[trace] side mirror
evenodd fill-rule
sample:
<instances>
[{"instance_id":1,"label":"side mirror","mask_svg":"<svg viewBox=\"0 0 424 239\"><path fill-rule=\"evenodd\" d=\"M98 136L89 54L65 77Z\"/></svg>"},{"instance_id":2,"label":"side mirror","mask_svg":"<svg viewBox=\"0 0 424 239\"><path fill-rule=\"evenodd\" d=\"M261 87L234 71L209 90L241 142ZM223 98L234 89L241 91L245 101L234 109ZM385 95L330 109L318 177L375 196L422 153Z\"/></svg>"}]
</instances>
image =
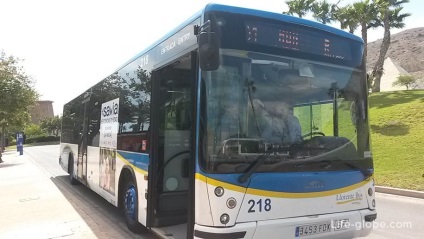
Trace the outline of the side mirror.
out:
<instances>
[{"instance_id":1,"label":"side mirror","mask_svg":"<svg viewBox=\"0 0 424 239\"><path fill-rule=\"evenodd\" d=\"M211 31L212 26L209 21L203 25L200 32L198 36L199 52L199 58L200 68L205 71L210 71L218 69L219 65L219 37L217 33Z\"/></svg>"}]
</instances>

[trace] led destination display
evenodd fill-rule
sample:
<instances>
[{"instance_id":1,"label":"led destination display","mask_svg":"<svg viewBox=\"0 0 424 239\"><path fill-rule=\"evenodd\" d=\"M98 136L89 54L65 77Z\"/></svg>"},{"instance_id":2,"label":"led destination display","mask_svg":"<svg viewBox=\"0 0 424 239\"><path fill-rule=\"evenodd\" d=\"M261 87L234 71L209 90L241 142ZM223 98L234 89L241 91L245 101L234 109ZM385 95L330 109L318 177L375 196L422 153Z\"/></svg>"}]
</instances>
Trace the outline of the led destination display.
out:
<instances>
[{"instance_id":1,"label":"led destination display","mask_svg":"<svg viewBox=\"0 0 424 239\"><path fill-rule=\"evenodd\" d=\"M245 25L246 31L246 39L247 43L257 44L272 47L292 50L312 54L347 60L351 60L352 56L351 55L350 40L340 37L333 36L324 31L318 30L311 28L302 28L298 26L294 26L289 24L280 25L264 22L247 21Z\"/></svg>"}]
</instances>

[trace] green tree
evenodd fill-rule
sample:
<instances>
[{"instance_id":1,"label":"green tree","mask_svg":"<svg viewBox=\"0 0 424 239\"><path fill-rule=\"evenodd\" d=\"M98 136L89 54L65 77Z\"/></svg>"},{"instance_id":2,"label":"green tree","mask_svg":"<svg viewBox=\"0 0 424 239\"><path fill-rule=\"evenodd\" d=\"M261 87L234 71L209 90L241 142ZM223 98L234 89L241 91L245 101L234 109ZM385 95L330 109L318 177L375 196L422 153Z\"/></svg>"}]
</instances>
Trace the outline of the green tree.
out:
<instances>
[{"instance_id":1,"label":"green tree","mask_svg":"<svg viewBox=\"0 0 424 239\"><path fill-rule=\"evenodd\" d=\"M366 1L356 2L352 5L353 9L351 13L351 17L357 19L358 19L359 25L361 28L361 35L365 45L364 44L363 64L366 65L367 53L367 45L368 41L367 38L368 34L368 29L377 27L376 23L375 22L377 18L377 5L373 2L375 1L365 0Z\"/></svg>"},{"instance_id":2,"label":"green tree","mask_svg":"<svg viewBox=\"0 0 424 239\"><path fill-rule=\"evenodd\" d=\"M286 13L291 15L296 14L300 17L306 15L308 11L312 11L314 19L324 24L328 24L336 20L340 22L341 29L348 29L351 34L360 26L362 38L365 44L364 48L363 61L364 65L369 68L366 61L367 59L368 28L384 27L384 35L378 59L368 80L368 85L372 86L374 92L380 92L380 87L381 77L383 73L383 68L384 60L390 44L390 28L403 28L405 18L411 15L407 13L402 15L402 4L410 2L407 0L363 0L343 7L339 7L340 0L335 4L330 3L326 0L311 2L304 0L292 0L286 2L290 10Z\"/></svg>"},{"instance_id":3,"label":"green tree","mask_svg":"<svg viewBox=\"0 0 424 239\"><path fill-rule=\"evenodd\" d=\"M334 13L333 14L333 18L338 21L340 22L340 28L342 29L346 29L350 32L349 33L353 34L355 30L359 27L360 23L359 17L358 17L354 7L352 5L348 5L340 8L336 8Z\"/></svg>"},{"instance_id":4,"label":"green tree","mask_svg":"<svg viewBox=\"0 0 424 239\"><path fill-rule=\"evenodd\" d=\"M136 127L133 131L146 130L144 125L150 125L150 109L151 89L152 85L151 80L151 74L145 70L140 67L136 70L137 76L137 81L134 80L130 86L131 87L134 100L136 100L138 105L137 113L138 111L137 123Z\"/></svg>"},{"instance_id":5,"label":"green tree","mask_svg":"<svg viewBox=\"0 0 424 239\"><path fill-rule=\"evenodd\" d=\"M313 18L319 22L324 24L328 24L336 20L335 12L336 13L338 9L338 4L339 4L341 0L340 0L335 4L328 3L327 0L322 0L324 1L316 1L312 4L311 9L311 10L313 14Z\"/></svg>"},{"instance_id":6,"label":"green tree","mask_svg":"<svg viewBox=\"0 0 424 239\"><path fill-rule=\"evenodd\" d=\"M353 3L352 5L347 5L341 8L337 5L342 1L339 1L335 4L328 3L327 0L318 1L298 0L290 0L285 2L290 9L284 13L291 15L296 14L300 17L305 16L309 11L313 11L313 17L318 21L322 23L327 24L335 20L339 20L343 29L349 28L351 34L359 25L361 28L361 34L365 44L363 59L364 64L366 65L367 47L367 33L369 28L378 27L377 20L378 9L375 0L365 0Z\"/></svg>"},{"instance_id":7,"label":"green tree","mask_svg":"<svg viewBox=\"0 0 424 239\"><path fill-rule=\"evenodd\" d=\"M391 35L390 30L392 28L402 28L405 26L404 19L411 15L408 13L400 13L403 9L402 4L410 2L408 0L376 0L379 10L379 16L375 25L384 27L384 36L382 42L378 59L374 67L372 73L373 83L373 92L380 92L380 87L381 79L383 72L384 59L389 48L390 44Z\"/></svg>"},{"instance_id":8,"label":"green tree","mask_svg":"<svg viewBox=\"0 0 424 239\"><path fill-rule=\"evenodd\" d=\"M44 131L54 135L57 136L59 135L61 128L61 117L57 116L53 116L55 117L48 117L43 119L40 123L40 128L44 130Z\"/></svg>"},{"instance_id":9,"label":"green tree","mask_svg":"<svg viewBox=\"0 0 424 239\"><path fill-rule=\"evenodd\" d=\"M413 87L413 85L417 83L417 79L414 76L410 75L399 75L396 81L391 84L394 86L405 86L407 89L408 90Z\"/></svg>"},{"instance_id":10,"label":"green tree","mask_svg":"<svg viewBox=\"0 0 424 239\"><path fill-rule=\"evenodd\" d=\"M33 89L34 80L24 72L23 68L20 64L21 60L12 56L8 56L2 51L0 51L0 127L0 131L1 135L0 140L0 153L4 148L4 140L7 133L8 129L15 128L15 129L20 128L21 129L29 122L30 116L28 111L28 107L33 106L38 97L38 93Z\"/></svg>"},{"instance_id":11,"label":"green tree","mask_svg":"<svg viewBox=\"0 0 424 239\"><path fill-rule=\"evenodd\" d=\"M296 14L301 18L305 16L311 9L312 5L314 2L314 0L288 0L284 2L288 5L289 9L287 12L283 12L283 14L293 15Z\"/></svg>"},{"instance_id":12,"label":"green tree","mask_svg":"<svg viewBox=\"0 0 424 239\"><path fill-rule=\"evenodd\" d=\"M26 136L26 138L32 138L42 136L46 136L46 132L42 129L40 125L34 124L31 123L26 126L24 132Z\"/></svg>"}]
</instances>

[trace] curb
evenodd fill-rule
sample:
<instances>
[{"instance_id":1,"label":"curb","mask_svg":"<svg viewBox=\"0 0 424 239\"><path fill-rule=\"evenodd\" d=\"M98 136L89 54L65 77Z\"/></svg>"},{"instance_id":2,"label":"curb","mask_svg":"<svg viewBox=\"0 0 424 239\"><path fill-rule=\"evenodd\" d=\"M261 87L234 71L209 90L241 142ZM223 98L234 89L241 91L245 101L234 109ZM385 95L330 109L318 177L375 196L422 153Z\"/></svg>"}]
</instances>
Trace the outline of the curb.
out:
<instances>
[{"instance_id":1,"label":"curb","mask_svg":"<svg viewBox=\"0 0 424 239\"><path fill-rule=\"evenodd\" d=\"M396 188L380 186L375 186L375 191L381 193L391 194L396 195L409 197L418 198L424 199L424 192L420 191L411 190L405 189Z\"/></svg>"}]
</instances>

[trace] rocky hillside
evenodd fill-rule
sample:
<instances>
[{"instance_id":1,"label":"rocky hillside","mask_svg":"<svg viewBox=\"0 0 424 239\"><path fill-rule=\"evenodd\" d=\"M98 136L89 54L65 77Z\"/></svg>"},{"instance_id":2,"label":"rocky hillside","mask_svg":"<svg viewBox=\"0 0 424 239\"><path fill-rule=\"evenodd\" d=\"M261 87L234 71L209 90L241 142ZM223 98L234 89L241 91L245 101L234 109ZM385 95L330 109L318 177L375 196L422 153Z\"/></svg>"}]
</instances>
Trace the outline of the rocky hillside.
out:
<instances>
[{"instance_id":1,"label":"rocky hillside","mask_svg":"<svg viewBox=\"0 0 424 239\"><path fill-rule=\"evenodd\" d=\"M415 28L406 30L398 33L391 36L391 42L390 47L385 57L389 57L397 63L403 68L407 71L417 76L424 77L424 27L419 28ZM376 41L368 43L368 53L367 60L369 68L373 67L378 57L382 39Z\"/></svg>"}]
</instances>

